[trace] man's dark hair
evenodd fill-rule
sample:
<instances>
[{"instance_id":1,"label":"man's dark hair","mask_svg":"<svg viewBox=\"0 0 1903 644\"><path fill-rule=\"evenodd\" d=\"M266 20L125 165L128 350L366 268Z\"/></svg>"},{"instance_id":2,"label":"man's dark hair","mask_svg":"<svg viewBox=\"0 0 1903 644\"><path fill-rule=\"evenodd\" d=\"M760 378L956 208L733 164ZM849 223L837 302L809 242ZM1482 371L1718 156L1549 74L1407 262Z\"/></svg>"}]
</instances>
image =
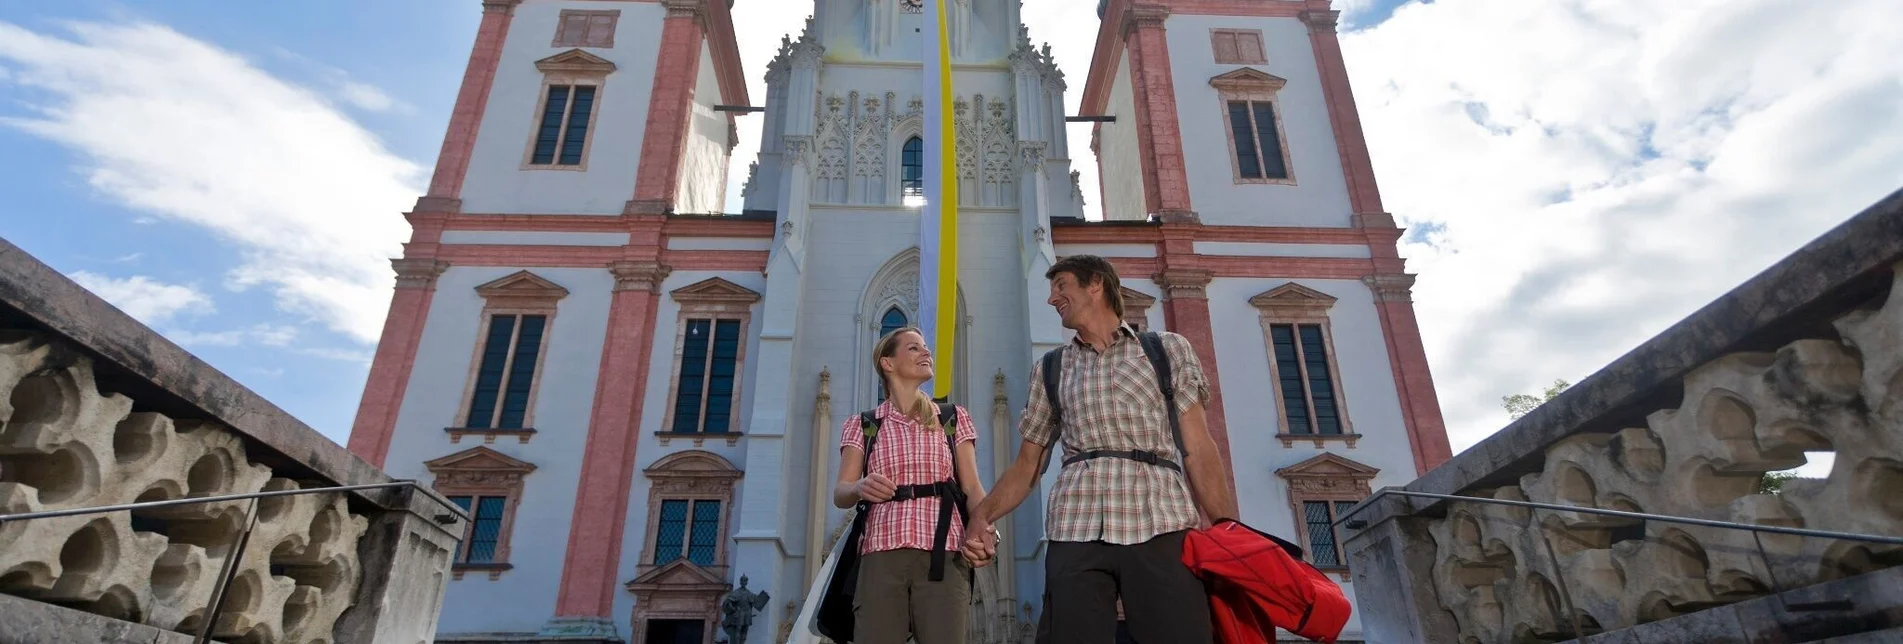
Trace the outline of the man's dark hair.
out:
<instances>
[{"instance_id":1,"label":"man's dark hair","mask_svg":"<svg viewBox=\"0 0 1903 644\"><path fill-rule=\"evenodd\" d=\"M1046 280L1054 280L1058 274L1067 273L1073 276L1080 286L1089 286L1093 284L1102 284L1105 301L1120 320L1124 314L1124 305L1119 278L1113 266L1108 260L1095 255L1081 254L1062 257L1045 273Z\"/></svg>"}]
</instances>

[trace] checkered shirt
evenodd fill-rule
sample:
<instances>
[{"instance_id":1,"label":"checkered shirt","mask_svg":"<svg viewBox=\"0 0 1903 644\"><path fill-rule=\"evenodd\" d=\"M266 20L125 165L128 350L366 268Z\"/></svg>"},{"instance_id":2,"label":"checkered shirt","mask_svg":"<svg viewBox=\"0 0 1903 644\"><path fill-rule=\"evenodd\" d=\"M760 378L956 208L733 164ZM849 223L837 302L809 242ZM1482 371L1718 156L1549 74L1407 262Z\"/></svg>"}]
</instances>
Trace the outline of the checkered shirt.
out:
<instances>
[{"instance_id":1,"label":"checkered shirt","mask_svg":"<svg viewBox=\"0 0 1903 644\"><path fill-rule=\"evenodd\" d=\"M1171 435L1164 400L1155 375L1132 328L1120 326L1110 345L1101 353L1077 339L1061 348L1063 369L1058 390L1063 406L1063 458L1089 450L1147 450L1186 466ZM1197 527L1199 520L1184 473L1123 458L1089 459L1063 468L1053 487L1046 522L1046 537L1051 541L1078 542L1102 541L1120 545L1140 544L1162 534ZM1208 398L1208 384L1192 345L1181 335L1166 332L1159 335L1171 365L1179 413ZM1032 368L1029 400L1019 424L1024 440L1048 447L1055 429L1039 360Z\"/></svg>"},{"instance_id":2,"label":"checkered shirt","mask_svg":"<svg viewBox=\"0 0 1903 644\"><path fill-rule=\"evenodd\" d=\"M889 400L874 410L881 422L868 471L881 474L898 486L926 484L954 479L952 454L947 447L945 433L927 428L896 411ZM861 554L906 549L930 550L938 519L940 499L934 497L874 504L861 539ZM852 447L864 450L865 442L859 414L852 414L843 425L841 449ZM955 436L957 443L976 442L976 431L972 419L963 407L958 407ZM959 515L954 513L946 544L949 549L956 550L962 543L963 526Z\"/></svg>"}]
</instances>

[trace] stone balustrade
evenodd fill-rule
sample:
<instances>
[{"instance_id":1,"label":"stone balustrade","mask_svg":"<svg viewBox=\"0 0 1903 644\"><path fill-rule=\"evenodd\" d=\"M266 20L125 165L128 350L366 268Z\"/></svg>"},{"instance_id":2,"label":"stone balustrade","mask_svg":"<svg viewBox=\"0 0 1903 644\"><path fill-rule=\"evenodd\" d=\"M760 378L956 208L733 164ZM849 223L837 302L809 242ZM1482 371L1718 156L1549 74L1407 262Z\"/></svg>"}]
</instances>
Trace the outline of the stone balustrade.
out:
<instances>
[{"instance_id":1,"label":"stone balustrade","mask_svg":"<svg viewBox=\"0 0 1903 644\"><path fill-rule=\"evenodd\" d=\"M394 481L15 248L0 240L0 515L306 488L389 483ZM350 493L315 493L256 500L255 521L211 632L222 641L254 643L430 642L454 546L467 515L433 494L397 487ZM253 501L241 500L177 505L154 509L0 522L0 630L18 642L102 641L135 633L143 641L166 641L199 631Z\"/></svg>"},{"instance_id":2,"label":"stone balustrade","mask_svg":"<svg viewBox=\"0 0 1903 644\"><path fill-rule=\"evenodd\" d=\"M1408 491L1536 502L1754 524L1890 536L1903 535L1903 191L1856 217L1497 434L1405 487ZM1744 642L1797 633L1852 634L1897 627L1898 592L1860 593L1858 587L1896 587L1903 546L1776 534L1469 502L1430 502L1390 496L1363 504L1344 528L1368 641L1494 643L1571 640ZM1819 452L1835 455L1827 478L1790 480L1771 490L1764 475L1802 465ZM1797 609L1784 596L1822 585L1833 598Z\"/></svg>"}]
</instances>

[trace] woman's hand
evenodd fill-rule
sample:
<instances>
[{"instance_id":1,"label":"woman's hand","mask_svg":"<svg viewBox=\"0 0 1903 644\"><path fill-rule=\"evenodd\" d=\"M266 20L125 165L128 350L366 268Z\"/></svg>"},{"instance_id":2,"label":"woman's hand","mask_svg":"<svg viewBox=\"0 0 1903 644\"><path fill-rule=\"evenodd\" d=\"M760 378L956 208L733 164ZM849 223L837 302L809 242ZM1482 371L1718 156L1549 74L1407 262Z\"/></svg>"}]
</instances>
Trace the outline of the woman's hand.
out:
<instances>
[{"instance_id":1,"label":"woman's hand","mask_svg":"<svg viewBox=\"0 0 1903 644\"><path fill-rule=\"evenodd\" d=\"M875 503L880 503L891 499L897 490L894 483L880 474L874 473L859 480L855 485L855 491L861 499Z\"/></svg>"}]
</instances>

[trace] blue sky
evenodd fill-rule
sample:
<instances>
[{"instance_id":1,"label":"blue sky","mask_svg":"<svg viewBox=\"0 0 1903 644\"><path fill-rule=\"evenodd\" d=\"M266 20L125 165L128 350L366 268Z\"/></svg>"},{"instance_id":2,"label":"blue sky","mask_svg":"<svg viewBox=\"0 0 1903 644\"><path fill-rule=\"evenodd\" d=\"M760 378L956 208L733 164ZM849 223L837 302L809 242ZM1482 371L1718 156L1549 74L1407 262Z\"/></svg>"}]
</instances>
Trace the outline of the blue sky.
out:
<instances>
[{"instance_id":1,"label":"blue sky","mask_svg":"<svg viewBox=\"0 0 1903 644\"><path fill-rule=\"evenodd\" d=\"M1387 210L1411 230L1402 250L1416 274L1415 304L1456 449L1475 442L1505 421L1498 397L1584 376L1893 189L1903 175L1903 44L1884 25L1903 24L1903 3L1887 0L1796 3L1785 0L1435 0L1336 0L1344 14L1341 39ZM401 219L428 180L480 15L479 1L295 0L245 2L0 2L0 235L67 273L339 442L346 438L393 281L387 264L409 232ZM1077 102L1091 53L1095 3L1027 0L1023 13L1034 39L1050 41ZM784 0L740 0L739 40L752 96L764 97L761 75L782 34L797 29L811 3ZM757 146L758 119L742 119L728 208ZM1087 195L1099 194L1087 136L1076 136L1072 155Z\"/></svg>"}]
</instances>

